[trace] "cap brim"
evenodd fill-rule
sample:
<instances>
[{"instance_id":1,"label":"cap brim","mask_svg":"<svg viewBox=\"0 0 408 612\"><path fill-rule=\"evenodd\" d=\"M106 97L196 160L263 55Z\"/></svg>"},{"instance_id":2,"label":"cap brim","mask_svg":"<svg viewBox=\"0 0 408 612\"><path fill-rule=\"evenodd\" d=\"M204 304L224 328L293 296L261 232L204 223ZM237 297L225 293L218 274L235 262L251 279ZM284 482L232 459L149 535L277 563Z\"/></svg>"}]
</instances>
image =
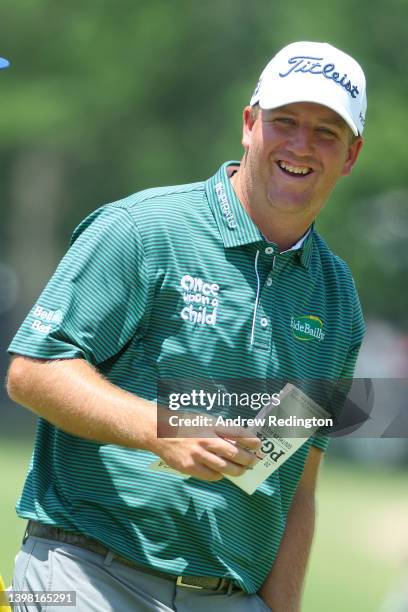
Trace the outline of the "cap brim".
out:
<instances>
[{"instance_id":1,"label":"cap brim","mask_svg":"<svg viewBox=\"0 0 408 612\"><path fill-rule=\"evenodd\" d=\"M344 105L338 104L334 101L332 95L324 95L324 92L308 91L295 91L290 88L279 88L279 91L266 95L261 91L259 97L259 105L263 110L272 109L294 103L309 102L319 104L328 108L334 111L345 121L352 131L355 136L359 136L359 131L357 126L348 112Z\"/></svg>"},{"instance_id":2,"label":"cap brim","mask_svg":"<svg viewBox=\"0 0 408 612\"><path fill-rule=\"evenodd\" d=\"M10 66L10 62L6 59L4 58L0 58L0 70L8 68Z\"/></svg>"}]
</instances>

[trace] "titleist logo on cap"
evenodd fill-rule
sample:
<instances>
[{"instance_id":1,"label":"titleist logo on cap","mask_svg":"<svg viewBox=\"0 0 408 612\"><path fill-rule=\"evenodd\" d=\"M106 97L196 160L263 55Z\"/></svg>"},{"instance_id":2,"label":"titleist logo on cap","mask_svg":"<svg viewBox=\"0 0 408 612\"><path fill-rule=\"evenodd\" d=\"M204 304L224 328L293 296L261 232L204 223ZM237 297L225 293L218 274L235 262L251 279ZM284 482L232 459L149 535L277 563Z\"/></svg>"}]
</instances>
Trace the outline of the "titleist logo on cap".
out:
<instances>
[{"instance_id":1,"label":"titleist logo on cap","mask_svg":"<svg viewBox=\"0 0 408 612\"><path fill-rule=\"evenodd\" d=\"M335 63L324 63L324 57L300 56L293 56L287 60L290 67L286 72L280 72L279 76L283 78L288 76L292 73L309 73L315 75L321 75L330 80L332 80L341 86L355 99L360 93L358 87L351 82L346 73L341 76L341 72L337 72Z\"/></svg>"}]
</instances>

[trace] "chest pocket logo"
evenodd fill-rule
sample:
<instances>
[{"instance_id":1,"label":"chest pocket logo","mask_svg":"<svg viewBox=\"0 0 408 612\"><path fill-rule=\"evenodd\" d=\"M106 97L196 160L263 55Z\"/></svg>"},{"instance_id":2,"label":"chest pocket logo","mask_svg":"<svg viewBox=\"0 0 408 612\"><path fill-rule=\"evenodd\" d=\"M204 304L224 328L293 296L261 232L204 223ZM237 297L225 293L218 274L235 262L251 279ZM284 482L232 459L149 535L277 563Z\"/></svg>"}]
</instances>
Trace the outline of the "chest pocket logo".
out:
<instances>
[{"instance_id":1,"label":"chest pocket logo","mask_svg":"<svg viewBox=\"0 0 408 612\"><path fill-rule=\"evenodd\" d=\"M312 315L304 315L302 316L292 316L291 319L290 324L294 338L301 341L316 341L320 342L324 340L326 334L323 330L324 325L323 321L319 317Z\"/></svg>"},{"instance_id":2,"label":"chest pocket logo","mask_svg":"<svg viewBox=\"0 0 408 612\"><path fill-rule=\"evenodd\" d=\"M197 325L208 325L215 326L217 318L218 309L220 300L219 296L220 286L216 283L204 281L202 278L191 276L187 274L180 279L180 284L183 300L187 305L183 307L180 313L181 319Z\"/></svg>"}]
</instances>

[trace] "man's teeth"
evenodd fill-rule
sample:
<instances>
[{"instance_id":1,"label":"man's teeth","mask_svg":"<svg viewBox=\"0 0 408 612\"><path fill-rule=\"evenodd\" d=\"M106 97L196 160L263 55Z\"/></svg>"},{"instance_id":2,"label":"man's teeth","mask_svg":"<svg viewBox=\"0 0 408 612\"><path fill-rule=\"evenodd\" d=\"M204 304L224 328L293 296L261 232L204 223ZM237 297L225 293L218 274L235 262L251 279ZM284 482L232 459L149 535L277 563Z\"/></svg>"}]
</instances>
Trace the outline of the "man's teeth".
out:
<instances>
[{"instance_id":1,"label":"man's teeth","mask_svg":"<svg viewBox=\"0 0 408 612\"><path fill-rule=\"evenodd\" d=\"M309 174L311 171L311 167L293 166L283 161L279 161L278 163L280 167L284 170L293 174L297 174L304 175Z\"/></svg>"}]
</instances>

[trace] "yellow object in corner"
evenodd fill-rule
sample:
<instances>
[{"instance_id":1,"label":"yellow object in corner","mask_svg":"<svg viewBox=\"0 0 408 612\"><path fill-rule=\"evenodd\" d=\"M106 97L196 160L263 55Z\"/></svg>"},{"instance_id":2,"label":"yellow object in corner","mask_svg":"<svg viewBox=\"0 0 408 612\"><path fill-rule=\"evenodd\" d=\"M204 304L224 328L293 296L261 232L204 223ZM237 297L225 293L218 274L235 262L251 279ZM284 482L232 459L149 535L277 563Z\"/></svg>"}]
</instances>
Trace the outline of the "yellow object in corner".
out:
<instances>
[{"instance_id":1,"label":"yellow object in corner","mask_svg":"<svg viewBox=\"0 0 408 612\"><path fill-rule=\"evenodd\" d=\"M10 605L6 602L7 600L5 592L6 588L2 577L0 573L0 612L12 612Z\"/></svg>"}]
</instances>

